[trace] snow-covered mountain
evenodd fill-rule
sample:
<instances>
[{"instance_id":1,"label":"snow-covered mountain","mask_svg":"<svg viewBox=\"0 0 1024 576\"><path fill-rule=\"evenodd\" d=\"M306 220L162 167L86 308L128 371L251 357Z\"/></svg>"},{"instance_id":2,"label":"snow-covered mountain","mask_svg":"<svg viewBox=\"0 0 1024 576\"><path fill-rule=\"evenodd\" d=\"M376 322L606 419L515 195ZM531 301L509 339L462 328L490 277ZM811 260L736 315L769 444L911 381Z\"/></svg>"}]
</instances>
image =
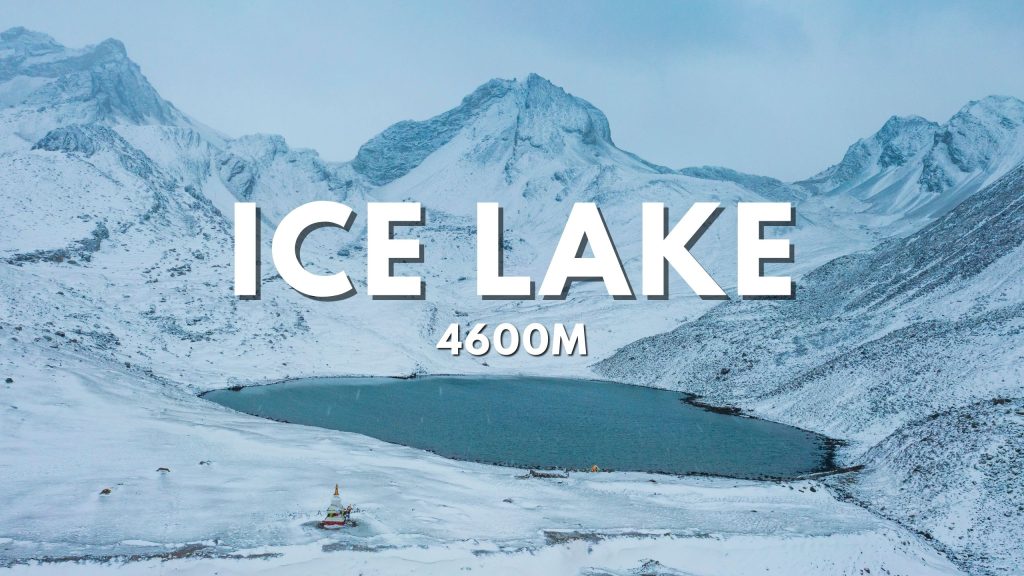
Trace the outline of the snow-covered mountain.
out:
<instances>
[{"instance_id":1,"label":"snow-covered mountain","mask_svg":"<svg viewBox=\"0 0 1024 576\"><path fill-rule=\"evenodd\" d=\"M281 137L261 134L228 139L182 114L158 95L116 40L79 50L64 48L44 34L14 28L4 33L1 125L4 204L0 215L14 222L15 233L0 244L0 257L15 265L10 284L63 286L81 298L54 309L37 300L26 305L22 291L8 293L10 322L50 324L74 331L103 333L120 348L101 347L103 353L144 365L168 377L220 382L239 373L221 362L223 349L235 350L268 379L301 373L406 373L416 371L581 371L592 361L637 338L668 329L714 305L694 297L683 281L673 277L671 301L614 301L599 283L576 283L567 300L494 301L477 298L475 287L475 206L478 201L499 201L504 207L506 273L527 274L540 283L574 201L598 201L630 277L640 276L640 202L665 201L675 220L695 201L720 201L726 210L693 251L727 291L735 284L735 202L773 197L731 182L696 178L648 163L614 146L607 118L596 108L538 76L486 82L455 108L428 120L400 122L366 143L350 163L327 163L311 150L292 150ZM399 267L399 273L422 275L427 285L427 301L357 303L365 297L365 219L359 216L348 233L326 228L308 237L302 253L307 265L323 271L345 269L357 287L357 295L348 301L327 304L302 298L279 280L268 258L273 227L290 209L315 199L341 200L363 215L367 200L416 200L425 204L426 226L398 229L398 235L416 235L425 244L425 263ZM517 359L449 358L433 348L447 324L508 321L588 322L591 358L544 358L523 366ZM263 300L242 303L231 296L231 204L240 199L259 203L264 225ZM792 269L797 274L839 253L865 246L871 239L863 231L833 226L799 226L791 235L814 249L802 254ZM348 341L345 357L319 354L320 342ZM60 262L42 256L67 252Z\"/></svg>"},{"instance_id":2,"label":"snow-covered mountain","mask_svg":"<svg viewBox=\"0 0 1024 576\"><path fill-rule=\"evenodd\" d=\"M1019 494L1024 493L1024 476L1015 473L1001 474L1002 485L976 479L974 459L964 459L961 449L965 443L982 442L1004 458L1024 455L1014 432L1021 426L1022 413L1011 408L1024 392L1024 168L1019 166L925 228L907 238L884 243L870 251L838 258L803 277L795 301L730 301L671 332L637 341L600 363L597 369L608 377L697 393L712 402L740 406L758 414L851 441L841 452L846 464L869 463L867 474L849 489L877 509L934 536L961 561L978 561L983 568L997 570L1021 564L1019 548L1002 548L993 538L998 534L1017 541L1023 537ZM947 412L971 413L970 407L990 404L992 434L986 440L963 438L975 430ZM920 500L916 485L942 486L936 498ZM892 474L917 475L909 485ZM925 459L942 459L943 465L925 466ZM880 474L890 474L888 482L879 481Z\"/></svg>"},{"instance_id":3,"label":"snow-covered mountain","mask_svg":"<svg viewBox=\"0 0 1024 576\"><path fill-rule=\"evenodd\" d=\"M811 178L795 184L819 194L856 199L864 204L864 211L890 218L892 227L900 231L912 230L916 224L943 214L1024 160L1024 102L1012 97L990 96L967 104L943 125L915 116L890 118L877 133L854 144L839 163Z\"/></svg>"},{"instance_id":4,"label":"snow-covered mountain","mask_svg":"<svg viewBox=\"0 0 1024 576\"><path fill-rule=\"evenodd\" d=\"M404 176L421 164L425 159L460 136L467 136L473 141L462 151L466 158L486 165L500 160L509 180L514 179L516 172L525 168L532 169L537 162L573 155L582 163L600 165L610 158L621 164L657 173L667 173L671 170L647 163L616 148L612 141L608 120L602 112L586 101L571 95L536 74L531 74L523 81L494 79L479 87L454 109L422 122L406 121L394 125L362 146L352 164L355 171L366 176L373 184L384 185Z\"/></svg>"},{"instance_id":5,"label":"snow-covered mountain","mask_svg":"<svg viewBox=\"0 0 1024 576\"><path fill-rule=\"evenodd\" d=\"M325 334L352 337L348 324L336 318L317 323L324 313L286 289L248 308L231 296L232 206L237 199L275 197L282 211L311 198L335 198L316 153L288 150L280 138L256 137L228 141L182 114L158 95L116 40L79 50L66 49L45 35L16 28L3 33L0 48L4 107L0 112L4 148L0 153L0 212L10 226L1 246L4 323L41 327L71 335L61 342L191 384L222 380L231 359L281 375L290 373L289 359L315 356L316 341L306 317ZM238 188L238 166L247 167L254 184L250 195ZM267 198L263 206L269 214L276 206ZM346 363L358 371L357 356ZM359 340L373 343L372 331Z\"/></svg>"},{"instance_id":6,"label":"snow-covered mountain","mask_svg":"<svg viewBox=\"0 0 1024 576\"><path fill-rule=\"evenodd\" d=\"M891 120L877 135L854 145L843 162L809 181L789 183L719 168L673 170L647 162L615 146L607 118L594 106L538 76L487 82L451 110L424 121L399 122L365 144L351 162L327 162L312 150L293 149L278 135L226 137L183 114L159 96L116 40L71 50L43 34L16 28L0 33L0 215L9 230L0 240L0 326L24 346L126 367L119 376L196 389L303 375L404 374L417 372L590 373L589 363L612 356L597 369L625 380L689 390L854 441L845 456L874 462L864 477L908 461L890 458L897 441L877 443L899 427L935 412L1012 393L1019 378L1020 220L1019 170L974 195L1021 160L1021 102L993 97L969 105L943 127L916 118ZM695 201L720 201L726 210L693 249L697 258L729 293L735 294L735 202L792 200L797 206L797 226L782 233L796 245L796 261L783 272L799 277L826 262L935 221L916 234L831 263L800 280L796 302L698 300L681 280L672 278L670 300L612 300L598 283L576 283L565 300L481 300L475 290L475 205L484 200L504 205L505 272L541 280L573 202L598 201L630 278L640 278L640 203L664 201L674 221ZM347 300L320 303L297 294L278 277L269 258L273 227L288 211L310 200L344 200L359 215L349 232L326 228L309 235L301 255L311 269L349 272L358 293ZM423 276L428 290L424 301L372 301L366 295L365 203L406 200L423 202L427 223L395 233L422 239L425 262L399 265L397 273ZM589 358L453 357L433 348L447 324L459 321L465 329L477 322L587 322ZM232 204L239 200L257 202L262 211L262 299L244 302L232 296ZM857 497L888 498L882 480L870 488L852 488ZM854 364L870 393L844 388ZM937 534L928 520L906 521L909 503L892 516ZM973 539L955 553L983 546ZM967 369L969 380L946 378Z\"/></svg>"},{"instance_id":7,"label":"snow-covered mountain","mask_svg":"<svg viewBox=\"0 0 1024 576\"><path fill-rule=\"evenodd\" d=\"M698 167L681 169L684 174L712 180L731 181L765 196L777 199L797 198L805 201L804 210L812 213L845 214L851 225L873 228L881 237L909 234L948 211L979 190L1024 161L1024 101L1008 96L990 96L967 104L943 125L917 116L892 116L875 134L854 143L838 163L807 179L788 184L768 177L745 174L721 167Z\"/></svg>"},{"instance_id":8,"label":"snow-covered mountain","mask_svg":"<svg viewBox=\"0 0 1024 576\"><path fill-rule=\"evenodd\" d=\"M82 49L68 49L47 35L17 27L0 32L0 122L1 130L0 149L18 148L20 144L36 142L52 129L71 124L103 123L154 124L185 127L203 130L208 138L217 138L215 133L196 124L160 96L142 74L138 66L128 58L124 45L113 38Z\"/></svg>"}]
</instances>

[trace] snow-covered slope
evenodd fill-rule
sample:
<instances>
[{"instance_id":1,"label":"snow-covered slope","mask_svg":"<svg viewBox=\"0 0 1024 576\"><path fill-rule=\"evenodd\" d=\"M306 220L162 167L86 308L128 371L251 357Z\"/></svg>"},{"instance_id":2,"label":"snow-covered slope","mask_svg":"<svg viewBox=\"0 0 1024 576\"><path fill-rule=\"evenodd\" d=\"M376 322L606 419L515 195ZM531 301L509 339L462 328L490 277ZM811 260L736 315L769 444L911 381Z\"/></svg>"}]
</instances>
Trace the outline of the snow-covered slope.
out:
<instances>
[{"instance_id":1,"label":"snow-covered slope","mask_svg":"<svg viewBox=\"0 0 1024 576\"><path fill-rule=\"evenodd\" d=\"M717 401L755 403L761 411L868 445L879 441L899 424L956 404L956 394L985 398L1020 386L1009 369L1020 362L1019 338L1013 338L1024 298L1021 280L1024 276L1024 167L1019 167L938 220L909 238L887 242L870 251L836 259L804 277L794 301L733 300L669 333L645 339L622 349L598 367L604 374L694 391ZM911 369L917 361L936 364L932 370ZM940 356L925 350L926 344L944 351ZM979 373L973 378L965 378L971 368ZM969 336L963 345L948 346Z\"/></svg>"},{"instance_id":2,"label":"snow-covered slope","mask_svg":"<svg viewBox=\"0 0 1024 576\"><path fill-rule=\"evenodd\" d=\"M1004 574L1018 573L1021 566L1021 526L1024 520L1024 401L998 397L937 413L903 427L864 455L865 471L839 487L881 514L925 533L962 564Z\"/></svg>"},{"instance_id":3,"label":"snow-covered slope","mask_svg":"<svg viewBox=\"0 0 1024 576\"><path fill-rule=\"evenodd\" d=\"M742 173L728 168L715 166L703 166L699 167L689 167L678 170L685 175L710 180L730 181L755 192L764 197L774 201L787 202L794 202L806 199L810 193L804 188L795 184L786 183L771 177Z\"/></svg>"},{"instance_id":4,"label":"snow-covered slope","mask_svg":"<svg viewBox=\"0 0 1024 576\"><path fill-rule=\"evenodd\" d=\"M606 117L592 105L537 76L486 82L455 108L428 120L400 122L365 144L352 162L332 163L269 134L229 139L185 116L158 95L116 40L77 50L63 47L48 36L18 28L0 33L0 217L9 228L0 240L0 324L15 342L30 335L32 350L0 347L0 357L21 371L25 361L93 370L118 365L117 384L198 389L308 375L462 372L589 374L589 364L638 339L669 330L718 304L696 298L682 280L672 277L669 300L612 300L600 284L576 283L565 300L482 300L475 290L475 205L484 200L504 205L505 273L541 280L573 202L598 202L636 291L640 273L640 202L651 200L667 203L674 221L695 201L720 201L726 210L693 248L696 256L730 294L735 284L735 202L790 199L797 204L797 227L782 232L796 244L796 261L783 271L797 277L838 256L872 246L879 238L912 228L938 214L935 193L968 197L981 186L963 184L1004 171L1018 148L1012 101L971 112L953 127L944 155L935 151L935 166L960 168L945 193L908 188L881 195L862 186L846 194L826 185L790 184L721 169L675 171L649 163L615 146ZM956 284L939 274L949 263L922 261L921 279L942 284L942 307L925 308L899 291L900 314L879 314L870 334L881 334L943 309L946 315L934 319L936 351L964 337L955 311L988 317L970 324L969 338L992 343L993 375L1007 375L1016 312L1002 300L1018 301L1020 273L990 263L972 275L989 280ZM421 238L426 261L396 266L398 274L422 275L428 287L425 301L371 301L366 294L365 214L367 201L422 201L427 214L424 227L398 228L396 235ZM358 292L347 300L324 302L307 299L284 285L269 259L273 227L289 210L311 200L341 200L359 214L349 232L326 228L309 235L301 253L306 266L320 271L346 270ZM449 322L460 322L464 329L477 322L586 322L590 357L453 357L433 347ZM232 204L238 200L257 201L262 211L262 298L241 301L232 294ZM896 422L922 413L899 405L842 428L830 426L826 410L808 410L817 428L852 438L881 439ZM736 341L750 335L729 315L785 314L782 302L733 302L703 318L722 318ZM877 153L893 171L924 165L936 147L918 149L910 132L892 139L894 152ZM21 443L53 441L40 433L52 412L4 412L5 421L23 417ZM906 269L915 258L884 267L883 250L850 259L858 276ZM600 369L621 365L624 380L669 373L656 357L630 366L621 354ZM974 393L958 387L934 400L976 400L1002 389L994 377ZM978 243L992 245L986 227L947 219L944 236L971 230ZM833 384L801 387L808 401L827 403ZM686 370L720 369L711 350ZM177 410L180 390L171 404L140 396L154 411ZM753 403L761 412L789 420L787 407ZM18 490L42 481L17 465ZM50 375L30 370L22 375L41 387ZM939 368L946 371L975 358L957 358ZM243 474L269 466L251 462L239 467ZM840 342L857 345L853 324ZM808 278L799 288L802 292L827 280ZM679 381L665 376L654 383L677 388ZM884 374L885 364L879 361L870 374ZM752 378L749 398L761 398ZM955 261L971 271L974 259ZM90 415L103 412L90 400ZM910 122L927 133L928 123Z\"/></svg>"},{"instance_id":5,"label":"snow-covered slope","mask_svg":"<svg viewBox=\"0 0 1024 576\"><path fill-rule=\"evenodd\" d=\"M599 364L598 371L613 378L695 392L715 402L741 406L762 415L853 441L842 453L850 465L867 458L870 472L880 462L879 455L899 449L911 451L922 427L902 431L904 426L932 415L999 398L1024 397L1024 166L1020 166L909 238L884 243L873 250L836 259L804 277L794 301L731 301L667 334L640 340ZM930 531L959 557L990 569L1022 561L1019 550L985 545L984 534L1002 533L1024 538L1017 512L974 518L975 539L963 540L932 529L936 513L923 515L917 500L895 497L886 510L911 525ZM977 495L960 472L969 467L959 450L964 429L952 428L942 431L951 439L934 447L955 466L916 469L920 482L949 487L941 501L930 502L948 514L960 513L962 506L981 506L996 494ZM1007 491L1024 490L1024 478L1007 474ZM897 482L888 488L908 496ZM894 447L900 437L909 443Z\"/></svg>"}]
</instances>

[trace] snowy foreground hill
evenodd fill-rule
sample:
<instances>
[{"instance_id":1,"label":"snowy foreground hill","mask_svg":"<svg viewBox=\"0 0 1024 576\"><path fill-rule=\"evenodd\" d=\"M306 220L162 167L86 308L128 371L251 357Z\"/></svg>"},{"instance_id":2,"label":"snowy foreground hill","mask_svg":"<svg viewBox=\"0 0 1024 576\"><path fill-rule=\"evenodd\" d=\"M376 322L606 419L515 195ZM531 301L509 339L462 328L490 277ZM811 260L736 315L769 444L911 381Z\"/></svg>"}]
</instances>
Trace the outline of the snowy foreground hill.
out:
<instances>
[{"instance_id":1,"label":"snowy foreground hill","mask_svg":"<svg viewBox=\"0 0 1024 576\"><path fill-rule=\"evenodd\" d=\"M1020 189L1024 104L995 96L971 103L943 126L916 118L890 120L878 134L855 144L839 164L806 181L789 183L714 167L676 170L654 165L616 147L603 112L540 77L488 81L451 110L428 120L399 122L365 144L351 162L333 163L267 134L230 138L185 115L159 96L117 40L69 50L44 34L17 28L0 33L0 216L8 228L0 242L0 355L0 425L0 564L30 571L150 570L157 565L183 572L436 572L633 574L638 573L956 573L958 568L999 572L1018 563L1020 404ZM593 374L597 372L635 383L683 389L851 441L842 457L868 467L828 491L812 480L780 484L613 473L556 480L516 480L517 470L455 462L355 435L294 426L238 415L194 396L199 390L307 375L449 373ZM779 231L796 244L796 262L776 269L798 277L797 301L701 301L680 281L672 281L670 300L613 301L599 284L576 283L566 300L485 301L475 296L475 204L495 200L504 206L505 273L541 278L573 202L599 202L630 278L640 279L640 202L664 201L674 221L695 201L719 201L726 209L693 251L728 293L735 295L735 202L793 201L798 225ZM365 205L380 200L423 202L426 225L397 231L424 242L425 263L398 265L398 273L422 275L428 287L425 301L371 301L365 294ZM336 303L308 300L284 285L268 258L273 227L292 207L323 199L344 201L359 214L350 230L319 229L303 245L302 258L311 270L347 270L358 294ZM433 348L446 325L502 322L587 322L591 356L571 358L454 358ZM262 298L247 302L232 297L232 205L239 200L258 202L263 220ZM325 505L325 488L340 478L359 509L360 532L331 537L308 527ZM86 564L34 562L90 558Z\"/></svg>"},{"instance_id":2,"label":"snowy foreground hill","mask_svg":"<svg viewBox=\"0 0 1024 576\"><path fill-rule=\"evenodd\" d=\"M870 507L931 535L966 565L1011 571L1024 561L1018 542L1024 535L1024 412L1021 408L1024 374L1024 168L1019 166L922 230L906 238L883 243L871 251L838 258L803 277L796 300L771 302L738 300L724 304L669 333L639 340L599 364L598 371L610 377L640 384L675 388L697 393L711 402L738 405L767 418L804 426L851 442L842 452L846 464L868 464L864 472L842 487Z\"/></svg>"}]
</instances>

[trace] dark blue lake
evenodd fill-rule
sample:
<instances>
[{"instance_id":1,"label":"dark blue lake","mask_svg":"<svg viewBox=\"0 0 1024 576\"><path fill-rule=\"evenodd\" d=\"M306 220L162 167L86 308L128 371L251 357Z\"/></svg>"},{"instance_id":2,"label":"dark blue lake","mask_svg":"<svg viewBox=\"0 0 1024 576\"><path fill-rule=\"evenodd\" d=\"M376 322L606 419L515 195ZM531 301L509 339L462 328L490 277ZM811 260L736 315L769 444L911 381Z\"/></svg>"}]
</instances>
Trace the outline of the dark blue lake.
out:
<instances>
[{"instance_id":1,"label":"dark blue lake","mask_svg":"<svg viewBox=\"0 0 1024 576\"><path fill-rule=\"evenodd\" d=\"M527 468L590 469L643 471L680 474L695 473L749 478L797 476L827 469L831 449L825 437L778 423L713 412L683 402L680 393L611 382L535 377L474 377L430 376L406 380L386 378L330 378L304 379L237 390L215 390L204 395L206 399L248 414L294 423L363 434L385 441L427 450L449 458Z\"/></svg>"}]
</instances>

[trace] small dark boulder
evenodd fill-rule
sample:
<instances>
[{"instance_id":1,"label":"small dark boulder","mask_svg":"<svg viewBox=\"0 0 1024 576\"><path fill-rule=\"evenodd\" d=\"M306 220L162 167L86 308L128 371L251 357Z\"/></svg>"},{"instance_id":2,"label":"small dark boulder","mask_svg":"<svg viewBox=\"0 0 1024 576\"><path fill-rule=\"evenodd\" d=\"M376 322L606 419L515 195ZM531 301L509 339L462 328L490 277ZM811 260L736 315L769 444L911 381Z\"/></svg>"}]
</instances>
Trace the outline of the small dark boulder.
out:
<instances>
[{"instance_id":1,"label":"small dark boulder","mask_svg":"<svg viewBox=\"0 0 1024 576\"><path fill-rule=\"evenodd\" d=\"M521 476L517 476L517 478L533 478L564 479L569 477L568 472L563 473L551 472L542 472L530 469L527 474Z\"/></svg>"}]
</instances>

